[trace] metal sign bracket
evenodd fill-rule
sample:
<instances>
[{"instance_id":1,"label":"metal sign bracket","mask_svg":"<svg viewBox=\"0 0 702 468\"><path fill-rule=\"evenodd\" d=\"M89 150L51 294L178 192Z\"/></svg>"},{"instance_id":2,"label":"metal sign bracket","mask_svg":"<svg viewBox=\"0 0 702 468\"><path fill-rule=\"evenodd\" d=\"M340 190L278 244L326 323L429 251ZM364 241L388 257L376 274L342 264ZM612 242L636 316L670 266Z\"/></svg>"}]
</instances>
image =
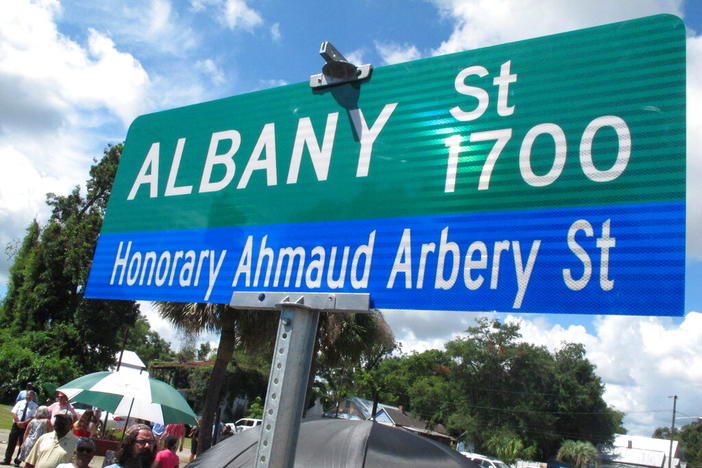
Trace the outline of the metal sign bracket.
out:
<instances>
[{"instance_id":1,"label":"metal sign bracket","mask_svg":"<svg viewBox=\"0 0 702 468\"><path fill-rule=\"evenodd\" d=\"M320 47L320 55L325 59L326 63L322 69L322 74L310 75L310 87L314 89L358 81L368 78L372 71L372 65L368 64L357 66L351 63L329 42L325 40Z\"/></svg>"},{"instance_id":2,"label":"metal sign bracket","mask_svg":"<svg viewBox=\"0 0 702 468\"><path fill-rule=\"evenodd\" d=\"M287 304L295 304L322 311L332 311L361 313L369 311L370 297L368 293L310 293L270 292L234 292L230 303L230 307L241 309L271 310L278 309Z\"/></svg>"},{"instance_id":3,"label":"metal sign bracket","mask_svg":"<svg viewBox=\"0 0 702 468\"><path fill-rule=\"evenodd\" d=\"M249 292L234 292L230 303L231 307L241 309L280 309L280 318L269 378L260 437L254 462L254 468L293 468L297 442L304 406L315 342L320 311L369 312L370 295L357 293L289 293Z\"/></svg>"}]
</instances>

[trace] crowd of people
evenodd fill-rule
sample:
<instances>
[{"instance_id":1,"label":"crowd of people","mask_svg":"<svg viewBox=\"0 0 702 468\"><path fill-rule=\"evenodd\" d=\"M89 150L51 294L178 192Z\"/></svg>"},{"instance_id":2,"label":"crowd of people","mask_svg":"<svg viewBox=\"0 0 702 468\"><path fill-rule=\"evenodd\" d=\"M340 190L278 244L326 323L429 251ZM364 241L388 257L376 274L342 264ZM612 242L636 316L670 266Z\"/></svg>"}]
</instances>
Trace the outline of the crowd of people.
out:
<instances>
[{"instance_id":1,"label":"crowd of people","mask_svg":"<svg viewBox=\"0 0 702 468\"><path fill-rule=\"evenodd\" d=\"M16 402L11 411L13 423L9 434L7 446L2 464L26 468L91 468L91 463L96 452L95 439L99 432L101 422L99 411L88 409L79 416L64 393L56 392L56 401L40 406L36 402L36 393L31 383L18 394ZM137 423L127 428L118 450L106 454L102 468L178 468L180 463L177 452L183 449L185 434L193 438L190 460L194 458L197 446L197 426L189 428L182 424L170 424L166 425Z\"/></svg>"}]
</instances>

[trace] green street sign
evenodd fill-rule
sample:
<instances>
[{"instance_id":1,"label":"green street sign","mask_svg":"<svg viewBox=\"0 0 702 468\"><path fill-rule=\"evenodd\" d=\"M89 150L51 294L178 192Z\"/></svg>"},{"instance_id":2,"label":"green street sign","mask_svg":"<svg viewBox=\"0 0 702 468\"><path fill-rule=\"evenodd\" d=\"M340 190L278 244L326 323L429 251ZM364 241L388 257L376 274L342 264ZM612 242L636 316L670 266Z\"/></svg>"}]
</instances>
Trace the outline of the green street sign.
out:
<instances>
[{"instance_id":1,"label":"green street sign","mask_svg":"<svg viewBox=\"0 0 702 468\"><path fill-rule=\"evenodd\" d=\"M142 116L130 127L86 292L95 297L229 303L233 291L302 291L370 293L373 306L384 309L485 310L536 312L679 315L683 313L685 218L685 27L677 17L662 15L379 68L367 80L318 90L301 83Z\"/></svg>"}]
</instances>

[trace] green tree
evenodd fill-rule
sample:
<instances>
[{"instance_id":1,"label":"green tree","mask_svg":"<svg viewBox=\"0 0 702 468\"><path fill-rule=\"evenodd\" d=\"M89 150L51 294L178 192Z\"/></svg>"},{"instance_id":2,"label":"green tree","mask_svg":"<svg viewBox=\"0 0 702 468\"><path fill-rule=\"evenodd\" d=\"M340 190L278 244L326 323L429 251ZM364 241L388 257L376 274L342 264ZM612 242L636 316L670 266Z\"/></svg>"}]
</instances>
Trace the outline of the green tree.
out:
<instances>
[{"instance_id":1,"label":"green tree","mask_svg":"<svg viewBox=\"0 0 702 468\"><path fill-rule=\"evenodd\" d=\"M156 307L163 318L167 319L186 333L197 334L203 331L213 332L220 331L220 339L214 365L211 370L207 387L202 414L201 430L199 431L198 448L199 453L206 450L212 445L212 429L219 404L227 366L231 362L235 346L235 311L225 305L219 304L157 302Z\"/></svg>"},{"instance_id":2,"label":"green tree","mask_svg":"<svg viewBox=\"0 0 702 468\"><path fill-rule=\"evenodd\" d=\"M161 316L187 334L196 335L202 332L219 332L220 336L214 365L211 369L202 411L202 421L199 433L198 451L204 451L212 445L212 428L218 408L222 398L222 391L225 385L227 367L232 360L237 345L259 353L261 349L272 350L271 341L275 333L277 314L234 309L222 304L190 303L156 302L156 307Z\"/></svg>"},{"instance_id":3,"label":"green tree","mask_svg":"<svg viewBox=\"0 0 702 468\"><path fill-rule=\"evenodd\" d=\"M599 377L595 373L595 368L586 358L586 352L583 344L567 344L555 354L556 372L556 388L559 394L558 404L559 418L559 431L579 440L591 441L595 444L612 442L614 434L621 422L621 413L616 413L608 407L601 397L604 391L604 385Z\"/></svg>"},{"instance_id":4,"label":"green tree","mask_svg":"<svg viewBox=\"0 0 702 468\"><path fill-rule=\"evenodd\" d=\"M496 457L508 464L514 464L519 459L531 459L534 455L536 451L536 446L525 447L521 439L515 434L508 430L494 433L486 442L486 446L494 453Z\"/></svg>"},{"instance_id":5,"label":"green tree","mask_svg":"<svg viewBox=\"0 0 702 468\"><path fill-rule=\"evenodd\" d=\"M6 385L23 386L26 380L50 379L55 384L85 373L103 369L111 364L115 353L121 347L125 329L133 326L140 317L138 305L133 301L92 300L83 297L90 265L122 147L122 145L107 146L102 156L91 168L84 196L78 186L65 196L48 194L46 199L52 213L45 225L41 226L35 221L30 224L26 235L15 254L6 295L0 315L0 329L12 331L9 338L0 342L0 368L18 377L7 380L3 379L3 397L9 397ZM164 344L142 330L133 336L136 343L147 342L141 352L153 352L157 354L164 350ZM21 369L11 357L13 347L22 342L32 354ZM24 336L32 337L34 341L24 342ZM47 375L48 369L53 373L53 378Z\"/></svg>"},{"instance_id":6,"label":"green tree","mask_svg":"<svg viewBox=\"0 0 702 468\"><path fill-rule=\"evenodd\" d=\"M176 354L175 357L177 361L183 363L193 361L196 359L196 354L197 354L196 350L194 346L186 345L181 348Z\"/></svg>"},{"instance_id":7,"label":"green tree","mask_svg":"<svg viewBox=\"0 0 702 468\"><path fill-rule=\"evenodd\" d=\"M537 446L540 452L547 451L551 443L557 443L557 436L544 432L541 428L554 426L558 417L553 413L554 407L553 383L554 379L554 363L551 355L543 348L520 342L519 326L480 319L475 326L468 329L468 336L447 342L446 351L450 363L456 398L455 411L472 415L480 424L462 429L458 427L453 430L467 431L466 438L484 451L490 451L486 444L491 438L499 437L501 431L508 430L522 441L523 446Z\"/></svg>"},{"instance_id":8,"label":"green tree","mask_svg":"<svg viewBox=\"0 0 702 468\"><path fill-rule=\"evenodd\" d=\"M249 407L249 411L246 417L260 419L263 417L264 405L262 398L257 396L254 400Z\"/></svg>"},{"instance_id":9,"label":"green tree","mask_svg":"<svg viewBox=\"0 0 702 468\"><path fill-rule=\"evenodd\" d=\"M211 343L201 343L197 351L197 359L203 361L208 360L212 352L212 348L210 344Z\"/></svg>"},{"instance_id":10,"label":"green tree","mask_svg":"<svg viewBox=\"0 0 702 468\"><path fill-rule=\"evenodd\" d=\"M36 220L33 220L29 227L20 247L12 256L14 260L9 272L10 276L8 284L8 290L4 299L2 309L0 309L0 327L4 328L10 326L14 321L14 314L18 307L17 302L20 297L20 291L28 287L24 285L36 282L37 271L35 258L39 245L40 227Z\"/></svg>"},{"instance_id":11,"label":"green tree","mask_svg":"<svg viewBox=\"0 0 702 468\"><path fill-rule=\"evenodd\" d=\"M563 440L562 434L575 435L594 444L611 441L616 429L620 428L623 415L608 408L602 398L603 386L581 345L564 344L559 351L552 353L545 348L522 342L518 325L479 319L474 327L469 328L466 335L448 342L444 351L435 350L384 359L378 366L381 400L386 403L400 405L433 425L444 424L452 435L476 446L476 450L497 456L498 451L507 459L520 450L524 458L528 454L545 459L556 454ZM364 389L362 380L356 379L356 386Z\"/></svg>"},{"instance_id":12,"label":"green tree","mask_svg":"<svg viewBox=\"0 0 702 468\"><path fill-rule=\"evenodd\" d=\"M27 381L32 381L37 389L40 402L49 397L54 397L48 391L59 384L67 382L76 376L75 371L76 363L74 357L62 355L61 348L67 347L58 340L74 339L77 333L71 326L58 325L47 331L33 331L16 334L10 329L0 329L0 395L5 402L13 402L18 390L23 387Z\"/></svg>"},{"instance_id":13,"label":"green tree","mask_svg":"<svg viewBox=\"0 0 702 468\"><path fill-rule=\"evenodd\" d=\"M673 435L673 439L678 441L679 445L677 453L681 460L686 461L689 468L702 468L702 419L675 429ZM670 440L670 427L658 427L651 437Z\"/></svg>"},{"instance_id":14,"label":"green tree","mask_svg":"<svg viewBox=\"0 0 702 468\"><path fill-rule=\"evenodd\" d=\"M678 432L677 439L680 443L679 454L682 459L688 462L688 468L702 468L702 420L699 420L692 423L682 426Z\"/></svg>"},{"instance_id":15,"label":"green tree","mask_svg":"<svg viewBox=\"0 0 702 468\"><path fill-rule=\"evenodd\" d=\"M232 361L234 351L237 346L251 353L266 353L270 358L277 325L278 314L267 312L239 310L218 304L177 303L161 302L156 304L160 314L185 332L196 334L204 330L220 332L217 354L208 385L202 416L202 426L205 430L200 431L198 449L206 450L211 444L211 431L206 429L212 426L214 415L222 399L227 365ZM315 348L315 357L308 388L312 389L312 383L320 362L324 365L332 366L349 359L360 356L360 351L369 343L377 342L387 336L389 329L379 313L363 314L341 314L325 313L320 317ZM313 400L313 392L308 390L308 395Z\"/></svg>"},{"instance_id":16,"label":"green tree","mask_svg":"<svg viewBox=\"0 0 702 468\"><path fill-rule=\"evenodd\" d=\"M317 397L324 402L336 404L349 395L352 381L358 380L370 383L373 379L370 373L385 355L389 354L396 346L392 332L379 311L374 310L367 313L352 314L348 313L324 313L320 316L308 385L306 409L311 407ZM319 375L326 383L325 389L315 384L315 379Z\"/></svg>"},{"instance_id":17,"label":"green tree","mask_svg":"<svg viewBox=\"0 0 702 468\"><path fill-rule=\"evenodd\" d=\"M140 357L147 367L153 362L162 361L169 361L173 359L175 355L172 351L169 343L161 337L158 333L152 330L147 318L139 313L133 326L127 333L126 349L132 350Z\"/></svg>"},{"instance_id":18,"label":"green tree","mask_svg":"<svg viewBox=\"0 0 702 468\"><path fill-rule=\"evenodd\" d=\"M318 388L317 393L320 398L324 408L334 407L338 409L342 401L353 394L367 398L375 402L380 402L380 393L384 385L384 374L379 371L379 366L388 355L398 348L389 330L374 342L366 343L359 348L360 354L356 356L348 356L344 362L336 362L334 366L320 364L317 375L321 380L316 381Z\"/></svg>"},{"instance_id":19,"label":"green tree","mask_svg":"<svg viewBox=\"0 0 702 468\"><path fill-rule=\"evenodd\" d=\"M557 456L557 460L571 464L575 468L585 468L598 465L599 453L597 449L592 443L585 441L581 441L565 440L558 451Z\"/></svg>"},{"instance_id":20,"label":"green tree","mask_svg":"<svg viewBox=\"0 0 702 468\"><path fill-rule=\"evenodd\" d=\"M242 400L252 401L257 397L265 394L268 371L267 367L254 362L237 350L233 362L228 365L225 374L221 399L223 410L222 420L232 421L245 416L250 409L241 407ZM198 414L202 412L207 395L212 366L198 366L189 370L187 377L188 397L193 403L193 408Z\"/></svg>"},{"instance_id":21,"label":"green tree","mask_svg":"<svg viewBox=\"0 0 702 468\"><path fill-rule=\"evenodd\" d=\"M71 323L78 332L78 340L73 344L77 349L69 354L75 356L78 369L83 372L105 367L111 360L118 347L116 337L121 327L114 325L131 326L136 319L138 310L132 301L116 301L88 300L83 298L87 276L122 147L118 145L108 147L100 160L91 167L85 197L77 187L67 196L47 194L47 203L51 209L51 217L41 230L35 221L31 224L13 265L13 273L5 300L2 324L20 332L48 329L58 323Z\"/></svg>"}]
</instances>

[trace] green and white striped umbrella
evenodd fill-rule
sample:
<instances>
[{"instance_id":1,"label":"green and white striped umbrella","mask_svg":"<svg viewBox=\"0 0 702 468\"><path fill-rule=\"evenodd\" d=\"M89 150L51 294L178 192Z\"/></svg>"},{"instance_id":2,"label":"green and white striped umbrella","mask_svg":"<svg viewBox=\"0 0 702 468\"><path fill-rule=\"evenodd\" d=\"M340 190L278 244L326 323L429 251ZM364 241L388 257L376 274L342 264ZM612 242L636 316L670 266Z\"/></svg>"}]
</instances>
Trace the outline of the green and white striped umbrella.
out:
<instances>
[{"instance_id":1,"label":"green and white striped umbrella","mask_svg":"<svg viewBox=\"0 0 702 468\"><path fill-rule=\"evenodd\" d=\"M116 416L125 416L142 419L166 425L175 423L196 424L197 420L195 414L185 399L175 388L164 382L150 377L145 373L126 371L110 372L104 371L85 375L74 380L58 388L57 391L61 391L72 401L85 403L112 413Z\"/></svg>"}]
</instances>

